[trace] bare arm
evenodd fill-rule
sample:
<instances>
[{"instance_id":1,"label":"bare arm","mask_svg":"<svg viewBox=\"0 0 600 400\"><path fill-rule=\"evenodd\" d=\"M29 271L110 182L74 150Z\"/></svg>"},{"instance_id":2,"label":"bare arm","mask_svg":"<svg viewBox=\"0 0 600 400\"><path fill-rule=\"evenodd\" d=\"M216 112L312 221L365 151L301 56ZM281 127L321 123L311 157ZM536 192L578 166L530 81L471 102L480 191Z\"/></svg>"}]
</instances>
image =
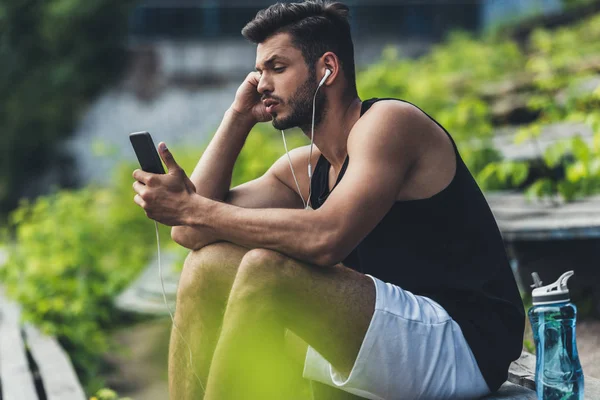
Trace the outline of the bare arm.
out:
<instances>
[{"instance_id":1,"label":"bare arm","mask_svg":"<svg viewBox=\"0 0 600 400\"><path fill-rule=\"evenodd\" d=\"M261 177L239 185L217 198L212 199L243 208L302 208L302 202L293 183L288 161L285 154L272 165L270 169ZM222 239L218 238L211 230L202 227L181 225L172 227L172 238L181 245L190 249L195 250ZM296 170L299 170L300 165L305 164L309 151L305 148L298 148L290 152ZM308 193L308 178L299 177L300 184L303 191L302 195L307 199ZM211 198L199 189L195 191L205 197ZM232 176L230 171L226 178L229 182ZM193 173L196 173L201 163ZM195 187L200 187L197 183Z\"/></svg>"},{"instance_id":2,"label":"bare arm","mask_svg":"<svg viewBox=\"0 0 600 400\"><path fill-rule=\"evenodd\" d=\"M202 196L219 201L224 201L229 191L233 167L249 132L254 124L251 120L229 108L226 113L217 131L194 170L190 178L195 186L195 191ZM193 227L181 226L174 226L171 231L172 239L182 246L192 249L197 249L217 240L205 230ZM237 205L244 206L243 201Z\"/></svg>"},{"instance_id":3,"label":"bare arm","mask_svg":"<svg viewBox=\"0 0 600 400\"><path fill-rule=\"evenodd\" d=\"M344 259L356 246L379 222L392 206L408 171L415 161L418 147L418 127L410 110L399 104L376 104L356 124L348 139L348 152L350 161L344 178L328 198L327 202L317 210L255 209L246 209L211 201L199 196L195 197L186 224L211 230L215 236L244 246L269 248L310 263L325 266L332 265Z\"/></svg>"},{"instance_id":4,"label":"bare arm","mask_svg":"<svg viewBox=\"0 0 600 400\"><path fill-rule=\"evenodd\" d=\"M196 192L206 198L246 208L267 207L294 207L296 203L286 185L281 183L277 172L282 169L280 165L274 165L264 176L230 190L232 172L235 163L250 131L257 122L263 122L271 119L260 99L260 95L257 91L259 75L255 72L251 72L246 78L236 93L235 101L225 115L217 131L193 172L190 178ZM211 232L200 227L182 226L174 226L171 231L172 239L182 246L195 250L218 240Z\"/></svg>"}]
</instances>

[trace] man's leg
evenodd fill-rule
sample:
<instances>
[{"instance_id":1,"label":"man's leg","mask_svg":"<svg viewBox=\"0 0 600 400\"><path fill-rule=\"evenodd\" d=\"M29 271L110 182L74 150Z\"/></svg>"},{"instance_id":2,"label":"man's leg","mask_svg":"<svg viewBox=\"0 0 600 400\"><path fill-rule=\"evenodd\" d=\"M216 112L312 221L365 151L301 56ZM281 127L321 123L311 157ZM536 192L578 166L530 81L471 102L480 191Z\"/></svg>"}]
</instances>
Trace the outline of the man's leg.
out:
<instances>
[{"instance_id":1,"label":"man's leg","mask_svg":"<svg viewBox=\"0 0 600 400\"><path fill-rule=\"evenodd\" d=\"M170 399L201 399L205 388L210 365L228 296L241 261L248 249L225 242L220 242L205 247L197 251L191 251L185 262L179 282L174 326L171 334L169 356L169 383ZM189 349L185 342L189 343L192 353L193 367L201 382L196 378L190 365Z\"/></svg>"},{"instance_id":2,"label":"man's leg","mask_svg":"<svg viewBox=\"0 0 600 400\"><path fill-rule=\"evenodd\" d=\"M200 250L190 252L185 262L178 287L175 323L171 333L169 357L169 383L170 399L202 399L212 358L217 341L228 297L241 261L248 249L226 242L220 242L205 247ZM283 359L289 361L284 367L295 377L295 381L285 383L293 391L303 384L302 373L303 362ZM192 352L193 371L190 365L188 342ZM287 357L286 353L279 356Z\"/></svg>"},{"instance_id":3,"label":"man's leg","mask_svg":"<svg viewBox=\"0 0 600 400\"><path fill-rule=\"evenodd\" d=\"M206 400L261 399L278 399L268 383L282 377L272 357L274 349L278 349L283 341L282 330L287 327L308 343L333 364L338 371L348 374L353 366L373 314L375 303L375 286L369 277L340 265L329 267L319 267L300 262L273 251L261 249L254 249L245 254L239 267L226 308L221 334L214 354L207 385Z\"/></svg>"}]
</instances>

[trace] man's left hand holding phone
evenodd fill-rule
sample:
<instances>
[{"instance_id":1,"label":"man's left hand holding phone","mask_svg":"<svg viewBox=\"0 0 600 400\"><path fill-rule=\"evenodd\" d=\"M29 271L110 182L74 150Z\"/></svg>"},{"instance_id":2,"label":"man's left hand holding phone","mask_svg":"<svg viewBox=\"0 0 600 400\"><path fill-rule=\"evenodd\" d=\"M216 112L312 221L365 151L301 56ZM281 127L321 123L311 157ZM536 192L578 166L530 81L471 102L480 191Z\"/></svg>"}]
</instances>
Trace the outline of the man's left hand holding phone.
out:
<instances>
[{"instance_id":1,"label":"man's left hand holding phone","mask_svg":"<svg viewBox=\"0 0 600 400\"><path fill-rule=\"evenodd\" d=\"M195 186L175 160L173 156L164 143L160 142L158 148L158 153L149 132L135 132L130 135L130 140L142 169L136 169L133 173L133 178L137 181L132 185L135 192L134 202L143 208L148 217L165 225L172 226L186 225L194 200L200 197L196 192ZM167 167L167 172L165 173L161 162L161 158Z\"/></svg>"}]
</instances>

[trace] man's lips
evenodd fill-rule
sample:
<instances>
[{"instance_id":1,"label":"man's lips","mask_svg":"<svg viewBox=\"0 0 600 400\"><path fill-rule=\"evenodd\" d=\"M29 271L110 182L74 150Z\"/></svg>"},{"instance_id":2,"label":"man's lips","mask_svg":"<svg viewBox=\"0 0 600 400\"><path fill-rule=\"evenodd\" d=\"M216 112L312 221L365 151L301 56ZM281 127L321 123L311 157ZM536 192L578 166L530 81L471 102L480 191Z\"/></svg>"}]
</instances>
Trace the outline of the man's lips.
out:
<instances>
[{"instance_id":1,"label":"man's lips","mask_svg":"<svg viewBox=\"0 0 600 400\"><path fill-rule=\"evenodd\" d=\"M269 103L271 104L266 107L266 111L269 113L273 112L274 108L279 104L277 103Z\"/></svg>"},{"instance_id":2,"label":"man's lips","mask_svg":"<svg viewBox=\"0 0 600 400\"><path fill-rule=\"evenodd\" d=\"M279 103L276 101L270 99L264 101L264 104L268 113L271 113L273 110Z\"/></svg>"}]
</instances>

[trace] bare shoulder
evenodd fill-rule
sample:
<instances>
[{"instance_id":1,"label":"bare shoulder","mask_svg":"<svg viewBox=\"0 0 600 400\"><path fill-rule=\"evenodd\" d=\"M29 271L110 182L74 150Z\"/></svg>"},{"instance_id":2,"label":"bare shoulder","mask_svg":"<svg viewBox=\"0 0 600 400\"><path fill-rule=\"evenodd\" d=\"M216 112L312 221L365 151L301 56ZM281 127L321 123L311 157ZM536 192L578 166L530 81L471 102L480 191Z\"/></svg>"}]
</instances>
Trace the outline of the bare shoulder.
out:
<instances>
[{"instance_id":1,"label":"bare shoulder","mask_svg":"<svg viewBox=\"0 0 600 400\"><path fill-rule=\"evenodd\" d=\"M348 138L348 152L368 146L374 149L378 148L382 151L388 150L396 152L400 151L408 155L415 154L414 151L419 144L418 137L426 116L416 107L408 103L394 100L382 100L373 104L355 124Z\"/></svg>"},{"instance_id":2,"label":"bare shoulder","mask_svg":"<svg viewBox=\"0 0 600 400\"><path fill-rule=\"evenodd\" d=\"M413 154L423 155L430 151L438 152L442 147L445 152L453 153L453 147L449 137L439 125L422 110L410 103L396 100L380 100L372 105L358 121L355 125L349 141L361 142L376 139L385 140L388 145L408 146Z\"/></svg>"},{"instance_id":3,"label":"bare shoulder","mask_svg":"<svg viewBox=\"0 0 600 400\"><path fill-rule=\"evenodd\" d=\"M355 125L348 140L348 153L363 156L367 165L376 162L384 163L399 171L404 171L403 184L398 193L397 200L416 199L426 198L438 192L449 184L454 175L456 162L454 148L448 135L436 122L416 106L405 102L394 100L382 100L373 104Z\"/></svg>"},{"instance_id":4,"label":"bare shoulder","mask_svg":"<svg viewBox=\"0 0 600 400\"><path fill-rule=\"evenodd\" d=\"M431 120L424 112L414 105L406 102L395 100L380 100L373 104L358 121L355 126L361 130L367 129L387 132L392 131L396 132L405 136L415 132L411 128L415 128L421 125L427 125Z\"/></svg>"}]
</instances>

